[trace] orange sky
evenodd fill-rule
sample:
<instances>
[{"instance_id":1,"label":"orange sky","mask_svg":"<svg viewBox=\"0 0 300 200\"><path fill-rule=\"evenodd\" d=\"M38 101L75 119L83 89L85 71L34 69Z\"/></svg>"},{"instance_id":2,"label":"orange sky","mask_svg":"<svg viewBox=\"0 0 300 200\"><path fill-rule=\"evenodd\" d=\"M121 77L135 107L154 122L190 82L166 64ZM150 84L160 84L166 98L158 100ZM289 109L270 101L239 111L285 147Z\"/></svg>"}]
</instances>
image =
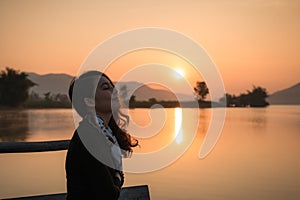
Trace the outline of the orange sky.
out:
<instances>
[{"instance_id":1,"label":"orange sky","mask_svg":"<svg viewBox=\"0 0 300 200\"><path fill-rule=\"evenodd\" d=\"M0 0L0 70L7 66L24 71L42 73L66 73L75 75L80 66L91 50L110 36L130 29L142 27L160 27L175 30L192 38L205 48L218 67L224 81L227 92L237 94L251 88L253 84L266 87L270 93L283 88L290 86L299 82L300 68L300 1L296 0L221 0L217 1L191 0L182 1L174 0L157 1L153 0L103 1L55 0L28 0L24 1L12 0ZM193 78L186 76L193 81Z\"/></svg>"}]
</instances>

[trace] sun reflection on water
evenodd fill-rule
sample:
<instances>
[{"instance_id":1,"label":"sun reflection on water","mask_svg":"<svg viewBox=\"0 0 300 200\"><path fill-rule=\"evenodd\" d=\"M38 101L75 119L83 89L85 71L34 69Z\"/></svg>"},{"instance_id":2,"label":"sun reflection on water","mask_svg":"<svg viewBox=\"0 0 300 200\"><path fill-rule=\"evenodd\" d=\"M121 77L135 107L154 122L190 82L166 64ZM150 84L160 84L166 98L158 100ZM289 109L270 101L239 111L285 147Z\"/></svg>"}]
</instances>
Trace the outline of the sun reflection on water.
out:
<instances>
[{"instance_id":1,"label":"sun reflection on water","mask_svg":"<svg viewBox=\"0 0 300 200\"><path fill-rule=\"evenodd\" d=\"M181 143L183 139L182 128L182 108L175 108L174 113L175 111L174 115L175 119L174 127L175 125L175 130L174 134L176 141L177 144L180 144Z\"/></svg>"}]
</instances>

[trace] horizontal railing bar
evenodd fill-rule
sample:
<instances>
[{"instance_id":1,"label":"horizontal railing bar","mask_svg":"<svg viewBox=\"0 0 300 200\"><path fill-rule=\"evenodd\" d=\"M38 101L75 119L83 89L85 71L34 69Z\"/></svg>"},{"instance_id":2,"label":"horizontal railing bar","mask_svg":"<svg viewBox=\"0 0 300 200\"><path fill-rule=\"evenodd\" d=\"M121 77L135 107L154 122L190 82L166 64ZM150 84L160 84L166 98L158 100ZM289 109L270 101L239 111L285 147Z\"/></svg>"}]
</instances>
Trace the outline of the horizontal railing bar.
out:
<instances>
[{"instance_id":1,"label":"horizontal railing bar","mask_svg":"<svg viewBox=\"0 0 300 200\"><path fill-rule=\"evenodd\" d=\"M70 142L70 140L58 140L56 141L51 141L31 142L0 142L0 153L26 153L35 152L54 151L67 150Z\"/></svg>"},{"instance_id":2,"label":"horizontal railing bar","mask_svg":"<svg viewBox=\"0 0 300 200\"><path fill-rule=\"evenodd\" d=\"M148 185L140 185L136 186L131 186L122 188L122 191L121 189L119 200L137 200L135 199L142 200L150 200L150 195ZM58 194L54 194L42 195L34 196L22 197L14 198L2 199L5 200L66 200L66 193L62 193Z\"/></svg>"}]
</instances>

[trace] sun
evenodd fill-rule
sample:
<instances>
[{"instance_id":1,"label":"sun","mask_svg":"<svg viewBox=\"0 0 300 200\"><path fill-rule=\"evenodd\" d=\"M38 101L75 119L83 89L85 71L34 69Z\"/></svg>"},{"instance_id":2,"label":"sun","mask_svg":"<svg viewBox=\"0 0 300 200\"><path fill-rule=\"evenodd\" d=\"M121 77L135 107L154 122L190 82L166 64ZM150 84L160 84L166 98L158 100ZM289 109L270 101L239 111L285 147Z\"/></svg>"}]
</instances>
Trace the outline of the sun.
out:
<instances>
[{"instance_id":1,"label":"sun","mask_svg":"<svg viewBox=\"0 0 300 200\"><path fill-rule=\"evenodd\" d=\"M185 74L184 70L182 69L177 68L177 69L174 70L175 74L174 74L176 78L180 79L184 78Z\"/></svg>"}]
</instances>

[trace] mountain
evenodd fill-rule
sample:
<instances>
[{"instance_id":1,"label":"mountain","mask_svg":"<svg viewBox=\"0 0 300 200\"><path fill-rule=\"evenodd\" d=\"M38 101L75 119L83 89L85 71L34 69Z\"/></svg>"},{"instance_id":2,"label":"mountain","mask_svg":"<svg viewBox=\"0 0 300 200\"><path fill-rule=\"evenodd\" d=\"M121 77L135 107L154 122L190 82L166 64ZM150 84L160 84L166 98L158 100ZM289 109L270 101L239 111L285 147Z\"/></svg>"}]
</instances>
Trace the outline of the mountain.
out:
<instances>
[{"instance_id":1,"label":"mountain","mask_svg":"<svg viewBox=\"0 0 300 200\"><path fill-rule=\"evenodd\" d=\"M147 101L151 98L154 98L159 101L176 101L177 99L180 101L189 101L194 98L193 97L185 94L179 93L174 94L173 92L165 89L155 89L148 85L144 85L143 83L137 82L121 82L117 84L118 91L119 90L120 91L120 95L125 99L129 99L131 95L131 94L133 90L133 95L136 97L135 100L140 101ZM122 89L125 85L126 89L125 95L122 90Z\"/></svg>"},{"instance_id":2,"label":"mountain","mask_svg":"<svg viewBox=\"0 0 300 200\"><path fill-rule=\"evenodd\" d=\"M30 89L30 94L32 91L36 93L41 97L44 97L44 93L51 92L51 94L68 94L68 90L70 82L73 77L69 75L65 74L51 74L41 75L34 73L27 73L30 80L37 84L37 86L35 86ZM136 81L132 81L130 82L119 82L116 86L120 92L120 95L128 99L130 98L131 91L134 91L133 95L137 97L135 99L138 101L147 101L151 98L154 98L159 101L162 100L167 101L171 101L176 100L176 96L170 91L165 90L161 89L155 89L144 84ZM177 93L178 98L182 101L186 101L191 99L192 97L188 95Z\"/></svg>"},{"instance_id":3,"label":"mountain","mask_svg":"<svg viewBox=\"0 0 300 200\"><path fill-rule=\"evenodd\" d=\"M274 93L269 96L267 100L270 104L292 105L300 104L300 83L286 89L281 90Z\"/></svg>"},{"instance_id":4,"label":"mountain","mask_svg":"<svg viewBox=\"0 0 300 200\"><path fill-rule=\"evenodd\" d=\"M33 91L38 94L39 94L42 98L44 93L51 92L51 94L59 94L57 93L64 94L68 94L68 90L69 84L73 77L69 75L65 74L51 74L41 75L34 73L27 73L30 80L37 84L37 85L31 88L29 92L30 93Z\"/></svg>"}]
</instances>

